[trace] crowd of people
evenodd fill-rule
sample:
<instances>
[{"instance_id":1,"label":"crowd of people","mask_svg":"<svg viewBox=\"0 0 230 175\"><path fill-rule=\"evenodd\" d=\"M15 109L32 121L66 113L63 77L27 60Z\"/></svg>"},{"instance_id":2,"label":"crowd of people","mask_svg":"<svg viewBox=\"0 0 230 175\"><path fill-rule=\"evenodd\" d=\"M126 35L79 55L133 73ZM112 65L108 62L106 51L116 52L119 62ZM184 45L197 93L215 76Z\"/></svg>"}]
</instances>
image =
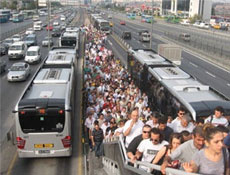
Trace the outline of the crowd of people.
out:
<instances>
[{"instance_id":1,"label":"crowd of people","mask_svg":"<svg viewBox=\"0 0 230 175\"><path fill-rule=\"evenodd\" d=\"M107 38L106 34L97 30L90 25L85 28L87 43L85 49L84 84L86 110L85 115L85 130L91 151L95 150L95 156L99 157L103 155L103 138L123 135L125 138L125 145L128 157L133 164L138 160L161 165L161 172L153 170L152 174L165 174L166 167L178 168L188 172L197 172L203 174L209 174L224 175L229 174L229 155L226 147L230 146L230 137L228 127L228 121L223 115L225 110L220 106L216 107L214 114L205 120L201 119L194 122L190 116L183 107L180 107L175 118L163 116L156 111L152 111L148 104L148 96L136 86L129 73L120 63L119 59L116 59L111 50L105 47ZM146 170L146 166L140 166L139 168Z\"/></svg>"}]
</instances>

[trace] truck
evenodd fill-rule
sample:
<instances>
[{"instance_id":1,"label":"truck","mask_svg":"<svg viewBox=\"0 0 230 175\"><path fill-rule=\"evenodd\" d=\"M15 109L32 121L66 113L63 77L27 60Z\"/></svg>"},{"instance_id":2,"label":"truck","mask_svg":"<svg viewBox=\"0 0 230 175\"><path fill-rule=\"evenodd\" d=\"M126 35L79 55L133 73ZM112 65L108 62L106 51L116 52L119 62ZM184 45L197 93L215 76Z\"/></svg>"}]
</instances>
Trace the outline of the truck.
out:
<instances>
[{"instance_id":1,"label":"truck","mask_svg":"<svg viewBox=\"0 0 230 175\"><path fill-rule=\"evenodd\" d=\"M182 48L178 46L170 44L159 44L158 47L158 54L166 58L174 63L174 64L179 65L181 64L181 58L182 60L181 54L182 52Z\"/></svg>"}]
</instances>

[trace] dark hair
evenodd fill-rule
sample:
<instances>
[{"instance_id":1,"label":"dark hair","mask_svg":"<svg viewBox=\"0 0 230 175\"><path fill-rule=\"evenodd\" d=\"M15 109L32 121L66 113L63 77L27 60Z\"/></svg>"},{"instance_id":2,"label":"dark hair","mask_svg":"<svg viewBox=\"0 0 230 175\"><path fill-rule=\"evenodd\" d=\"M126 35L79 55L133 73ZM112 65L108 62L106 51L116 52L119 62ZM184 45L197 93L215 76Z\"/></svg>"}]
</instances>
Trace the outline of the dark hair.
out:
<instances>
[{"instance_id":1,"label":"dark hair","mask_svg":"<svg viewBox=\"0 0 230 175\"><path fill-rule=\"evenodd\" d=\"M163 136L161 132L158 128L152 128L151 130L151 134L155 134L160 136L160 144L163 140ZM151 140L151 139L150 138L150 140Z\"/></svg>"},{"instance_id":2,"label":"dark hair","mask_svg":"<svg viewBox=\"0 0 230 175\"><path fill-rule=\"evenodd\" d=\"M186 112L186 109L184 107L180 107L177 112L178 114L179 111L183 111Z\"/></svg>"},{"instance_id":3,"label":"dark hair","mask_svg":"<svg viewBox=\"0 0 230 175\"><path fill-rule=\"evenodd\" d=\"M183 137L181 133L173 133L170 135L169 142L169 149L173 148L172 147L172 142L173 138L179 139L181 142L182 144L183 142Z\"/></svg>"},{"instance_id":4,"label":"dark hair","mask_svg":"<svg viewBox=\"0 0 230 175\"><path fill-rule=\"evenodd\" d=\"M204 124L204 119L202 118L198 118L196 121L197 124L201 123Z\"/></svg>"},{"instance_id":5,"label":"dark hair","mask_svg":"<svg viewBox=\"0 0 230 175\"><path fill-rule=\"evenodd\" d=\"M161 117L158 119L158 123L161 124L167 124L167 119L168 121L167 117Z\"/></svg>"},{"instance_id":6,"label":"dark hair","mask_svg":"<svg viewBox=\"0 0 230 175\"><path fill-rule=\"evenodd\" d=\"M193 136L199 135L201 137L205 138L204 129L203 131L203 126L196 126L193 130L192 135L193 133Z\"/></svg>"},{"instance_id":7,"label":"dark hair","mask_svg":"<svg viewBox=\"0 0 230 175\"><path fill-rule=\"evenodd\" d=\"M95 120L94 123L94 125L99 125L99 124L98 120Z\"/></svg>"},{"instance_id":8,"label":"dark hair","mask_svg":"<svg viewBox=\"0 0 230 175\"><path fill-rule=\"evenodd\" d=\"M209 123L206 123L203 127L203 129L205 137L204 137L206 141L210 142L209 141L214 138L213 137L213 136L218 133L220 132L221 133L223 132L217 127L216 127L213 125Z\"/></svg>"},{"instance_id":9,"label":"dark hair","mask_svg":"<svg viewBox=\"0 0 230 175\"><path fill-rule=\"evenodd\" d=\"M222 125L218 125L217 127L221 132L225 133L229 133L229 129L226 127Z\"/></svg>"},{"instance_id":10,"label":"dark hair","mask_svg":"<svg viewBox=\"0 0 230 175\"><path fill-rule=\"evenodd\" d=\"M186 137L190 135L190 134L191 133L186 130L185 130L180 133L182 136L186 136Z\"/></svg>"},{"instance_id":11,"label":"dark hair","mask_svg":"<svg viewBox=\"0 0 230 175\"><path fill-rule=\"evenodd\" d=\"M224 110L222 106L217 106L215 109L215 111L220 111L218 112L224 113Z\"/></svg>"},{"instance_id":12,"label":"dark hair","mask_svg":"<svg viewBox=\"0 0 230 175\"><path fill-rule=\"evenodd\" d=\"M150 128L151 130L151 126L147 124L145 124L142 129L145 128Z\"/></svg>"}]
</instances>

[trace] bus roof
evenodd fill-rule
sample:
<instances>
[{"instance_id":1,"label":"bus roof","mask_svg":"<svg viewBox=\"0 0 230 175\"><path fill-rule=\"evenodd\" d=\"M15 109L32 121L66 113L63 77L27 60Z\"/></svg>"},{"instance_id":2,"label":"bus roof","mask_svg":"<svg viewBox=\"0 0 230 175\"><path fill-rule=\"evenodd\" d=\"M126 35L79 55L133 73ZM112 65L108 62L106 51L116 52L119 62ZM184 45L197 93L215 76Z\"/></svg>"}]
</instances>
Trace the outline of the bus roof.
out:
<instances>
[{"instance_id":1,"label":"bus roof","mask_svg":"<svg viewBox=\"0 0 230 175\"><path fill-rule=\"evenodd\" d=\"M59 47L61 48L56 47L58 48L53 48L49 53L49 55L46 61L45 62L46 65L51 64L69 64L69 65L73 64L74 61L76 56L76 52L73 48Z\"/></svg>"},{"instance_id":2,"label":"bus roof","mask_svg":"<svg viewBox=\"0 0 230 175\"><path fill-rule=\"evenodd\" d=\"M69 78L71 74L71 69L61 69L52 68L48 69L41 69L41 70L36 77L33 82L33 85L25 95L23 99L47 99L45 98L54 99L65 99L66 97L66 90L68 87L69 82Z\"/></svg>"}]
</instances>

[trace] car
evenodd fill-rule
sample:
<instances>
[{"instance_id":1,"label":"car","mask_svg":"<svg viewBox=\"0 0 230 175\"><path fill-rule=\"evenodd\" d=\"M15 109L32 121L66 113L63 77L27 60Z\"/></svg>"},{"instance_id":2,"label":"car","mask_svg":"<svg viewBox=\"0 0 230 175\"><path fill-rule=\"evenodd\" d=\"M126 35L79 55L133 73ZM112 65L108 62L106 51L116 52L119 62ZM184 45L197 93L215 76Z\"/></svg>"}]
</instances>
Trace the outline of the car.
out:
<instances>
[{"instance_id":1,"label":"car","mask_svg":"<svg viewBox=\"0 0 230 175\"><path fill-rule=\"evenodd\" d=\"M48 30L52 31L53 30L53 26L52 25L48 26L47 24L46 28L47 32Z\"/></svg>"},{"instance_id":2,"label":"car","mask_svg":"<svg viewBox=\"0 0 230 175\"><path fill-rule=\"evenodd\" d=\"M53 24L53 26L58 26L59 24L59 22L58 21L54 21Z\"/></svg>"},{"instance_id":3,"label":"car","mask_svg":"<svg viewBox=\"0 0 230 175\"><path fill-rule=\"evenodd\" d=\"M125 21L120 21L120 25L126 25Z\"/></svg>"},{"instance_id":4,"label":"car","mask_svg":"<svg viewBox=\"0 0 230 175\"><path fill-rule=\"evenodd\" d=\"M23 38L22 35L16 34L15 35L14 34L12 38L14 42L21 41L22 41Z\"/></svg>"},{"instance_id":5,"label":"car","mask_svg":"<svg viewBox=\"0 0 230 175\"><path fill-rule=\"evenodd\" d=\"M112 16L110 15L108 15L108 19L112 19Z\"/></svg>"},{"instance_id":6,"label":"car","mask_svg":"<svg viewBox=\"0 0 230 175\"><path fill-rule=\"evenodd\" d=\"M201 22L198 27L199 28L205 29L209 29L209 24L205 23L206 22Z\"/></svg>"},{"instance_id":7,"label":"car","mask_svg":"<svg viewBox=\"0 0 230 175\"><path fill-rule=\"evenodd\" d=\"M4 55L8 54L8 48L9 48L7 44L1 43L0 46L0 55Z\"/></svg>"},{"instance_id":8,"label":"car","mask_svg":"<svg viewBox=\"0 0 230 175\"><path fill-rule=\"evenodd\" d=\"M35 32L33 28L28 28L25 33L26 35L35 34Z\"/></svg>"},{"instance_id":9,"label":"car","mask_svg":"<svg viewBox=\"0 0 230 175\"><path fill-rule=\"evenodd\" d=\"M24 81L29 77L30 73L30 67L28 63L22 62L17 62L19 63L14 63L9 70L9 71L7 75L7 79L9 82L18 81Z\"/></svg>"},{"instance_id":10,"label":"car","mask_svg":"<svg viewBox=\"0 0 230 175\"><path fill-rule=\"evenodd\" d=\"M6 39L2 42L8 46L8 49L14 42L15 41L11 38L8 38Z\"/></svg>"},{"instance_id":11,"label":"car","mask_svg":"<svg viewBox=\"0 0 230 175\"><path fill-rule=\"evenodd\" d=\"M40 47L38 46L32 46L28 48L25 58L25 62L30 63L28 64L37 63L41 61L41 54Z\"/></svg>"},{"instance_id":12,"label":"car","mask_svg":"<svg viewBox=\"0 0 230 175\"><path fill-rule=\"evenodd\" d=\"M8 58L11 59L17 59L24 58L27 50L27 46L25 42L23 41L19 41L14 43L9 47L8 54Z\"/></svg>"},{"instance_id":13,"label":"car","mask_svg":"<svg viewBox=\"0 0 230 175\"><path fill-rule=\"evenodd\" d=\"M189 42L190 40L190 34L188 33L181 33L179 36L179 38L183 40L184 41Z\"/></svg>"},{"instance_id":14,"label":"car","mask_svg":"<svg viewBox=\"0 0 230 175\"><path fill-rule=\"evenodd\" d=\"M60 36L62 32L60 28L54 28L52 32L52 37L59 37Z\"/></svg>"},{"instance_id":15,"label":"car","mask_svg":"<svg viewBox=\"0 0 230 175\"><path fill-rule=\"evenodd\" d=\"M26 36L25 40L24 40L28 47L30 46L34 46L37 45L37 38L35 34L31 34L27 36Z\"/></svg>"},{"instance_id":16,"label":"car","mask_svg":"<svg viewBox=\"0 0 230 175\"><path fill-rule=\"evenodd\" d=\"M42 46L48 46L49 40L50 42L50 46L54 45L53 44L53 39L48 37L44 37L46 38L42 41Z\"/></svg>"},{"instance_id":17,"label":"car","mask_svg":"<svg viewBox=\"0 0 230 175\"><path fill-rule=\"evenodd\" d=\"M129 31L124 31L122 34L122 38L125 39L131 39L131 32Z\"/></svg>"},{"instance_id":18,"label":"car","mask_svg":"<svg viewBox=\"0 0 230 175\"><path fill-rule=\"evenodd\" d=\"M150 40L150 34L148 30L147 29L143 29L139 31L138 34L139 41L145 42L149 42Z\"/></svg>"},{"instance_id":19,"label":"car","mask_svg":"<svg viewBox=\"0 0 230 175\"><path fill-rule=\"evenodd\" d=\"M0 73L1 75L4 71L5 73L6 67L6 62L2 60L0 60Z\"/></svg>"}]
</instances>

